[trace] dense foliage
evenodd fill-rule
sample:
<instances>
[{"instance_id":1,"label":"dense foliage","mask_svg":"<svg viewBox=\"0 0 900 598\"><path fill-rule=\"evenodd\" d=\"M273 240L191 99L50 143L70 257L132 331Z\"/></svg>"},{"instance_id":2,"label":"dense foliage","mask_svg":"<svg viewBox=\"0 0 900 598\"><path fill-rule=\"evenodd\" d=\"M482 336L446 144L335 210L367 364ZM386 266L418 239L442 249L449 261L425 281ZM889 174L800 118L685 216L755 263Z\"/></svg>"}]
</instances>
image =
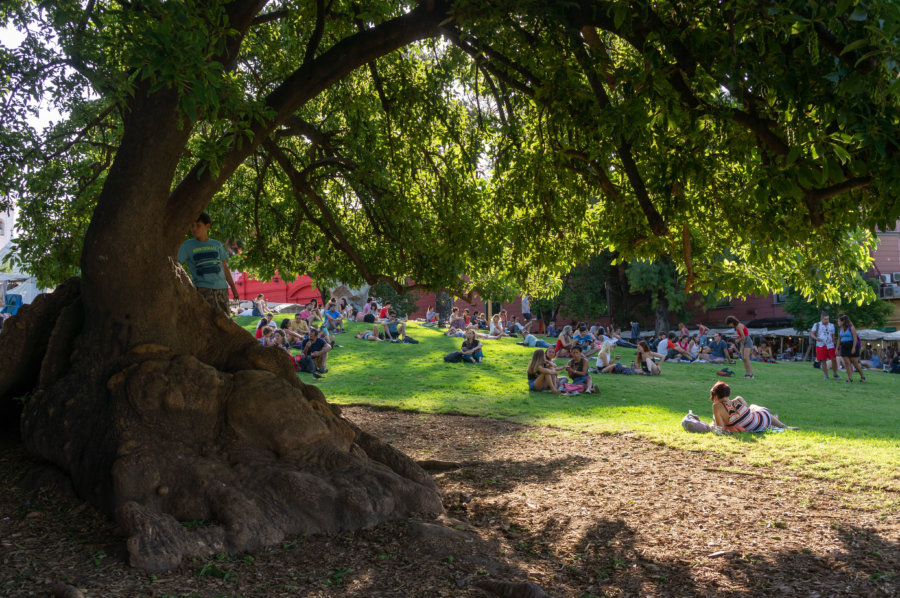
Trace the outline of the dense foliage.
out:
<instances>
[{"instance_id":1,"label":"dense foliage","mask_svg":"<svg viewBox=\"0 0 900 598\"><path fill-rule=\"evenodd\" d=\"M24 235L17 241L16 257L48 284L78 271L82 238L136 99L148 89L176 91L190 137L171 187L176 194L206 176L219 191L209 205L219 233L243 246L239 266L262 276L309 271L316 277L401 286L409 279L424 287L499 296L514 288L546 296L560 291L560 276L606 248L626 262L667 256L686 289L735 295L779 291L789 285L820 301L859 300L872 295L858 273L867 268L873 230L900 217L898 154L900 5L891 0L689 2L567 2L461 0L452 4L281 0L254 2L67 0L51 3L16 0L0 5L0 21L28 32L25 42L0 56L0 202L17 201ZM446 11L438 36L424 27L417 41L380 54L346 76L338 75L294 112L278 114L278 95L286 84L301 84L314 61L332 51L336 64L353 60L358 43L390 38L388 24L434 9ZM40 97L55 104L68 117L45 132L32 129L25 118ZM246 34L237 35L226 22L235 9L260 11Z\"/></svg>"}]
</instances>

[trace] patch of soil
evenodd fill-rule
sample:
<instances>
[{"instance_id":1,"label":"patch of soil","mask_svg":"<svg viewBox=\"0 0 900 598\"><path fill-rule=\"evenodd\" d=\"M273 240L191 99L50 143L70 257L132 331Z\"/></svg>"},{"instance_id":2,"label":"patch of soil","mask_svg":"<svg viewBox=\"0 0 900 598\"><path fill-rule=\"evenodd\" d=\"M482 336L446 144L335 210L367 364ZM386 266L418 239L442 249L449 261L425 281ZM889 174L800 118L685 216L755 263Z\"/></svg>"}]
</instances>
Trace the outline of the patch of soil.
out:
<instances>
[{"instance_id":1,"label":"patch of soil","mask_svg":"<svg viewBox=\"0 0 900 598\"><path fill-rule=\"evenodd\" d=\"M666 448L634 437L576 434L488 419L348 407L343 414L365 429L428 465L442 491L447 514L435 521L409 520L336 536L295 537L278 547L251 554L226 554L183 562L180 569L153 577L126 566L122 536L111 522L67 493L67 486L48 469L37 468L19 445L7 442L0 449L0 596L60 596L77 588L85 596L214 596L488 597L491 580L535 584L552 596L582 598L593 596L897 596L900 576L900 518L895 510L865 510L835 485L768 468L752 468L720 457Z\"/></svg>"}]
</instances>

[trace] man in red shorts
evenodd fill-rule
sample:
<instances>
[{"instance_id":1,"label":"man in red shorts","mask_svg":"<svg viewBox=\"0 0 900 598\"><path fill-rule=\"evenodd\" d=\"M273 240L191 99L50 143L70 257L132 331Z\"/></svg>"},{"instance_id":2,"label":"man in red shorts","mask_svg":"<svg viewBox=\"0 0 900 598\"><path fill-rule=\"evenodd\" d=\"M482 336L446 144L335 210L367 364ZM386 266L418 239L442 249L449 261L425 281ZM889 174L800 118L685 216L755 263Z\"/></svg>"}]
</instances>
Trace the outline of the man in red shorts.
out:
<instances>
[{"instance_id":1,"label":"man in red shorts","mask_svg":"<svg viewBox=\"0 0 900 598\"><path fill-rule=\"evenodd\" d=\"M828 371L829 363L833 371L833 375L835 379L840 379L838 372L836 353L836 333L834 325L829 322L829 316L824 310L821 314L821 320L814 324L810 332L810 336L812 340L816 345L816 360L820 362L826 381L829 377Z\"/></svg>"}]
</instances>

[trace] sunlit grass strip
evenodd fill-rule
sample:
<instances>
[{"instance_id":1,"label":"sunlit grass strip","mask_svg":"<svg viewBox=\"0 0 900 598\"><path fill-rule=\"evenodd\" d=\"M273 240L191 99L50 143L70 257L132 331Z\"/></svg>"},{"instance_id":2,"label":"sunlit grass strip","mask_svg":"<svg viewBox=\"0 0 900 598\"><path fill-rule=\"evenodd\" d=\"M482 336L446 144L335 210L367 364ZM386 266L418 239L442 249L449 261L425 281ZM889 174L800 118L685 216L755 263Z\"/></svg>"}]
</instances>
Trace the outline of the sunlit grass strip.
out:
<instances>
[{"instance_id":1,"label":"sunlit grass strip","mask_svg":"<svg viewBox=\"0 0 900 598\"><path fill-rule=\"evenodd\" d=\"M353 332L338 335L338 345L329 358L329 375L318 383L330 401L340 404L360 403L409 410L442 413L452 412L595 433L634 433L672 447L738 457L752 467L784 466L818 478L838 480L846 487L900 490L900 376L871 371L865 384L822 379L822 374L809 363L754 364L756 380L743 380L741 365L731 366L739 376L727 379L735 395L742 395L750 402L767 406L787 424L800 426L801 431L776 434L744 434L727 437L685 433L679 423L689 408L706 420L712 417L707 391L716 380L719 367L711 364L664 364L662 377L624 376L595 376L603 391L598 395L563 397L526 391L525 370L532 349L515 345L515 339L484 340L486 359L481 365L443 363L443 355L460 347L461 339L443 337L441 332L410 323L410 334L422 342L418 345L366 342L353 338ZM629 364L634 351L620 350L622 363ZM351 322L347 328L357 333L365 325ZM250 319L247 328L253 331L256 319Z\"/></svg>"}]
</instances>

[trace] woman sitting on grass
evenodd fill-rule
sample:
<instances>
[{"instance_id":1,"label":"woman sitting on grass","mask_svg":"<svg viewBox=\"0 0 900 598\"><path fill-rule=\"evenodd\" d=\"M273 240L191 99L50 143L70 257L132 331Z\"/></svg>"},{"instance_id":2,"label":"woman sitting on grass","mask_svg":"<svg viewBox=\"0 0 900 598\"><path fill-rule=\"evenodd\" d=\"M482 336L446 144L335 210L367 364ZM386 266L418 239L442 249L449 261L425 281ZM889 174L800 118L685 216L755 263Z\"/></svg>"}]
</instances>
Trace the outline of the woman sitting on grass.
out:
<instances>
[{"instance_id":1,"label":"woman sitting on grass","mask_svg":"<svg viewBox=\"0 0 900 598\"><path fill-rule=\"evenodd\" d=\"M263 326L261 331L261 335L259 341L262 346L267 347L276 346L276 340L274 334L274 328L270 326Z\"/></svg>"},{"instance_id":2,"label":"woman sitting on grass","mask_svg":"<svg viewBox=\"0 0 900 598\"><path fill-rule=\"evenodd\" d=\"M576 345L572 336L572 331L573 329L571 325L566 325L558 336L555 348L557 356L562 357L570 357L572 348Z\"/></svg>"},{"instance_id":3,"label":"woman sitting on grass","mask_svg":"<svg viewBox=\"0 0 900 598\"><path fill-rule=\"evenodd\" d=\"M762 341L759 348L759 358L761 362L768 363L776 363L770 346L766 341Z\"/></svg>"},{"instance_id":4,"label":"woman sitting on grass","mask_svg":"<svg viewBox=\"0 0 900 598\"><path fill-rule=\"evenodd\" d=\"M503 326L501 321L500 314L494 314L491 319L489 326L489 334L493 336L500 337L508 336L504 330Z\"/></svg>"},{"instance_id":5,"label":"woman sitting on grass","mask_svg":"<svg viewBox=\"0 0 900 598\"><path fill-rule=\"evenodd\" d=\"M555 363L547 359L545 351L537 348L533 353L532 358L527 370L527 375L529 390L534 391L547 391L559 394L557 370Z\"/></svg>"},{"instance_id":6,"label":"woman sitting on grass","mask_svg":"<svg viewBox=\"0 0 900 598\"><path fill-rule=\"evenodd\" d=\"M638 347L636 355L636 361L639 363L642 373L646 375L661 375L661 368L653 361L654 357L662 359L664 356L658 353L652 351L646 341L642 340L638 342Z\"/></svg>"},{"instance_id":7,"label":"woman sitting on grass","mask_svg":"<svg viewBox=\"0 0 900 598\"><path fill-rule=\"evenodd\" d=\"M463 360L470 363L481 363L483 359L482 346L480 341L475 335L474 329L470 328L465 331L465 338L462 344L461 351Z\"/></svg>"},{"instance_id":8,"label":"woman sitting on grass","mask_svg":"<svg viewBox=\"0 0 900 598\"><path fill-rule=\"evenodd\" d=\"M689 347L689 353L694 361L707 362L712 362L712 354L709 347L701 343L699 334L695 333L691 338L691 341Z\"/></svg>"},{"instance_id":9,"label":"woman sitting on grass","mask_svg":"<svg viewBox=\"0 0 900 598\"><path fill-rule=\"evenodd\" d=\"M572 379L572 383L578 385L582 385L585 392L592 392L592 379L588 372L588 363L587 359L583 357L581 347L577 346L572 346L571 353L572 357L566 366L566 370ZM576 391L570 393L566 393L566 395L580 394Z\"/></svg>"},{"instance_id":10,"label":"woman sitting on grass","mask_svg":"<svg viewBox=\"0 0 900 598\"><path fill-rule=\"evenodd\" d=\"M761 432L773 427L778 428L795 430L799 428L787 426L780 421L776 415L771 414L767 408L755 405L748 405L741 396L730 399L731 389L725 382L719 381L714 384L710 391L710 400L713 404L713 414L715 425L726 431L735 432Z\"/></svg>"},{"instance_id":11,"label":"woman sitting on grass","mask_svg":"<svg viewBox=\"0 0 900 598\"><path fill-rule=\"evenodd\" d=\"M600 349L596 357L596 367L599 373L604 373L604 369L605 369L613 365L611 352L614 346L612 342L608 340L604 340L600 345Z\"/></svg>"}]
</instances>

